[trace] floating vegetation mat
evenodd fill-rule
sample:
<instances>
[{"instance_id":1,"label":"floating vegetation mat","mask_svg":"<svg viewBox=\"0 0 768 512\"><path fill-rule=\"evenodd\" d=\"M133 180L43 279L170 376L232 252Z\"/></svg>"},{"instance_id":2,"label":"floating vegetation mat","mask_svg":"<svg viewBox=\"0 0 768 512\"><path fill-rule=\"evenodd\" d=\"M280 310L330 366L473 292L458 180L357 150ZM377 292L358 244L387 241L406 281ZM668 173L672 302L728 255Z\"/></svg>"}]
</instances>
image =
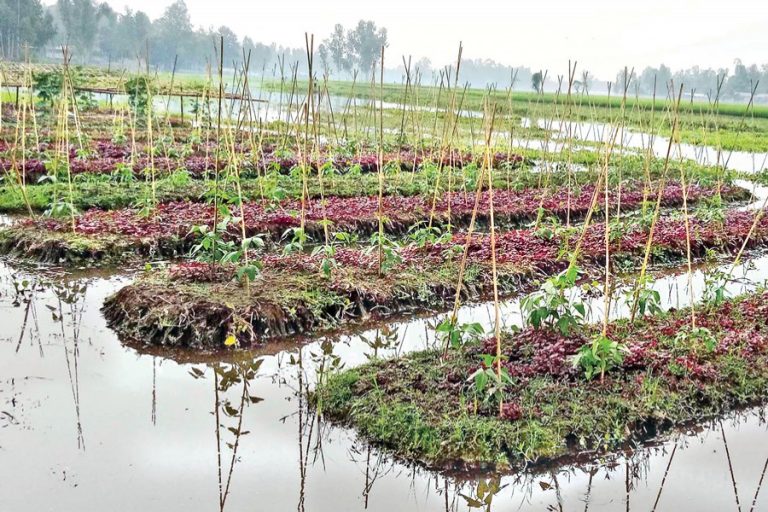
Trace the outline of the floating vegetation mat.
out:
<instances>
[{"instance_id":1,"label":"floating vegetation mat","mask_svg":"<svg viewBox=\"0 0 768 512\"><path fill-rule=\"evenodd\" d=\"M332 261L325 254L262 255L260 275L246 284L234 265L188 262L150 271L106 300L103 311L110 325L123 337L146 344L221 347L228 338L245 346L262 342L271 337L313 332L414 311L437 311L453 305L463 253L466 249L467 263L459 294L463 302L487 299L493 288L490 236L475 233L467 243L467 235L458 233L450 241L385 250L380 271L377 247L370 250L336 247ZM528 290L540 277L561 271L568 265L568 248L574 248L581 234L581 227L551 231L517 229L498 232L496 243L499 292L505 298ZM691 255L696 258L738 251L753 226L755 212L730 210L722 220L691 219ZM651 262L659 265L680 262L687 252L685 220L663 216L655 225ZM649 228L641 222L611 238L611 252L614 269L633 270L644 257ZM605 252L604 223L591 224L583 237L579 267L594 275L601 273ZM748 248L760 247L768 240L768 216L763 215L749 239Z\"/></svg>"},{"instance_id":2,"label":"floating vegetation mat","mask_svg":"<svg viewBox=\"0 0 768 512\"><path fill-rule=\"evenodd\" d=\"M623 320L608 325L607 337L625 348L622 362L607 370L602 381L596 375L590 379L571 360L601 327L592 325L566 336L552 330L529 328L515 333L505 332L501 339L501 364L510 381L490 399L492 383L479 387L477 376L496 369L485 354L496 354L495 338L446 353L435 349L390 360L380 360L325 377L312 399L321 413L357 430L362 437L391 449L397 456L445 468L504 467L546 463L586 453L601 453L655 438L671 428L705 420L736 408L765 402L768 395L768 294L764 291L710 306L696 308L696 327L692 329L690 311L682 310L639 319L633 324Z\"/></svg>"}]
</instances>

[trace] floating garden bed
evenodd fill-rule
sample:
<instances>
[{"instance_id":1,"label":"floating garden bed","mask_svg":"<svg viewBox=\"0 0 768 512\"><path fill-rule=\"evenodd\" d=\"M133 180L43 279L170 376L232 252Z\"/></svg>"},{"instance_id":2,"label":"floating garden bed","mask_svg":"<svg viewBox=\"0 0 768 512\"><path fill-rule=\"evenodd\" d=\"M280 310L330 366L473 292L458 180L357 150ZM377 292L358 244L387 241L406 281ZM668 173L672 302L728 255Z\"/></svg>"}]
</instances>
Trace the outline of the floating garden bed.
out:
<instances>
[{"instance_id":1,"label":"floating garden bed","mask_svg":"<svg viewBox=\"0 0 768 512\"><path fill-rule=\"evenodd\" d=\"M0 252L49 263L116 262L138 255L158 259L174 258L186 254L198 240L191 230L196 226L213 227L214 205L182 201L159 204L149 215L134 208L109 211L91 210L74 218L74 230L70 219L29 219L0 232ZM475 203L475 194L468 192L446 192L435 200L429 196L385 196L382 206L386 234L399 236L418 226L427 224L433 211L433 226L444 226L449 223L458 228L469 225ZM571 192L560 189L552 193L542 189L500 190L494 192L495 219L498 225L511 226L536 219L540 210L563 221L581 218L589 210L595 187L588 185ZM306 202L304 234L316 242L323 242L326 222L330 225L329 232L341 232L357 236L368 236L378 231L378 197L330 197ZM244 205L245 234L249 237L262 236L274 243L280 242L288 230L301 226L301 201L291 199L276 203L250 202ZM688 187L688 201L693 204L719 194L727 203L750 197L745 189L728 185L716 187L692 185ZM620 198L622 211L626 212L639 209L643 205L644 195L641 182L629 182L622 186ZM668 182L662 195L662 207L676 207L683 203L683 190L678 183ZM477 221L484 225L488 216L489 193L483 192L480 198ZM222 234L232 240L242 235L240 223L232 223ZM619 194L614 190L608 203L614 207L619 201ZM232 206L233 215L239 215L239 208ZM657 191L648 191L648 197L654 198Z\"/></svg>"},{"instance_id":2,"label":"floating garden bed","mask_svg":"<svg viewBox=\"0 0 768 512\"><path fill-rule=\"evenodd\" d=\"M85 175L109 175L117 172L133 174L136 178L149 179L152 169L159 175L165 174L184 169L195 179L213 175L215 170L223 170L228 162L229 148L210 143L157 142L153 149L142 143L137 145L134 150L130 144L120 144L107 140L96 140L85 144L82 148L71 144L68 157L69 169L72 176ZM385 153L382 159L383 166L406 171L418 170L425 165L440 165L461 168L469 164L480 164L484 155L454 150L450 152L430 149L418 150L406 148ZM258 175L270 171L286 174L305 162L292 152L277 151L273 145L265 145L254 154L252 148L237 143L236 148L243 176ZM3 151L0 147L0 175L7 176L17 172L29 183L35 183L49 175L55 154L54 146L44 143L32 149L25 158L13 158L9 155L2 156ZM354 168L363 173L376 172L379 168L379 159L377 153L370 149L347 155L332 152L326 147L307 159L307 165L314 171L324 167L329 171L344 173ZM520 166L525 162L524 156L514 153L494 152L491 162L495 168Z\"/></svg>"},{"instance_id":3,"label":"floating garden bed","mask_svg":"<svg viewBox=\"0 0 768 512\"><path fill-rule=\"evenodd\" d=\"M676 311L637 320L634 324L622 320L608 325L607 337L623 349L619 361L600 378L589 379L573 358L601 328L592 325L566 336L552 330L531 328L501 335L501 362L507 384L490 400L481 378L497 368L485 354L496 354L496 339L450 351L430 350L391 360L376 361L325 377L312 399L318 409L328 417L356 429L363 438L388 448L398 456L445 468L488 467L514 467L551 462L581 454L604 452L658 437L671 428L705 420L737 408L768 401L768 293L761 292L712 306L699 306L696 310L696 328L692 328L690 311Z\"/></svg>"},{"instance_id":4,"label":"floating garden bed","mask_svg":"<svg viewBox=\"0 0 768 512\"><path fill-rule=\"evenodd\" d=\"M337 248L332 261L323 254L266 255L261 258L262 272L246 289L236 278L236 267L189 262L150 272L108 299L103 310L109 325L124 338L150 344L201 347L223 347L231 335L243 346L261 342L269 338L329 329L342 325L417 310L439 310L453 304L461 260L466 238L459 233L449 242L407 246L396 252L385 251L386 271L380 274L376 250ZM537 277L562 270L567 264L564 248L575 246L580 229L551 232L520 229L500 232L497 236L498 287L503 297L529 290ZM732 211L721 221L691 220L691 251L693 257L703 257L709 251L725 253L739 248L750 231L755 213ZM468 247L467 266L460 293L464 302L488 299L493 286L489 235L474 234ZM685 221L663 217L656 225L652 261L659 263L676 262L686 255ZM623 232L611 242L614 268L633 269L643 257L648 235L646 227L638 226ZM588 228L583 241L579 263L586 271L600 272L604 254L604 225L594 224ZM759 246L768 241L768 218L763 216L749 240L749 247Z\"/></svg>"}]
</instances>

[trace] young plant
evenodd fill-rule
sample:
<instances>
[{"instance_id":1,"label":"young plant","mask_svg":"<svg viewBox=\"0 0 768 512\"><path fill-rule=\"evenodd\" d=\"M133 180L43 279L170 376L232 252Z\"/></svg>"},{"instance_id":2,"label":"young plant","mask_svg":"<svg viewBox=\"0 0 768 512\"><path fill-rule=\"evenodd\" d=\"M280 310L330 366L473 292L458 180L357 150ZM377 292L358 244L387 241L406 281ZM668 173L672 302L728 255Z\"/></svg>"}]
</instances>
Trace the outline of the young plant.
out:
<instances>
[{"instance_id":1,"label":"young plant","mask_svg":"<svg viewBox=\"0 0 768 512\"><path fill-rule=\"evenodd\" d=\"M613 368L621 365L627 352L627 348L624 345L612 340L603 334L598 334L593 337L591 342L581 347L577 353L572 359L575 368L581 368L584 372L587 380L591 380L595 375L599 374L601 384L604 380L604 377L606 372Z\"/></svg>"},{"instance_id":2,"label":"young plant","mask_svg":"<svg viewBox=\"0 0 768 512\"><path fill-rule=\"evenodd\" d=\"M198 243L192 247L191 256L200 261L204 261L212 263L221 262L234 262L237 254L242 254L234 241L224 239L222 234L226 233L230 225L236 221L228 207L224 205L219 205L218 213L221 217L213 230L206 224L192 226L190 234L197 235L200 239Z\"/></svg>"},{"instance_id":3,"label":"young plant","mask_svg":"<svg viewBox=\"0 0 768 512\"><path fill-rule=\"evenodd\" d=\"M704 304L718 306L728 299L730 294L727 288L727 284L734 281L728 273L715 268L704 272L704 288L702 300Z\"/></svg>"},{"instance_id":4,"label":"young plant","mask_svg":"<svg viewBox=\"0 0 768 512\"><path fill-rule=\"evenodd\" d=\"M352 246L358 244L359 237L356 233L340 232L334 232L333 235L334 243L338 245L347 246Z\"/></svg>"},{"instance_id":5,"label":"young plant","mask_svg":"<svg viewBox=\"0 0 768 512\"><path fill-rule=\"evenodd\" d=\"M333 269L337 267L337 263L335 259L335 246L329 244L315 247L312 252L312 256L321 255L323 256L320 267L323 274L326 278L330 279Z\"/></svg>"},{"instance_id":6,"label":"young plant","mask_svg":"<svg viewBox=\"0 0 768 512\"><path fill-rule=\"evenodd\" d=\"M699 351L698 349L703 347L707 353L711 353L717 348L717 340L708 328L700 327L694 327L686 326L678 331L673 341L673 346L684 354L692 349L695 353Z\"/></svg>"},{"instance_id":7,"label":"young plant","mask_svg":"<svg viewBox=\"0 0 768 512\"><path fill-rule=\"evenodd\" d=\"M472 323L458 324L454 318L447 318L436 326L435 330L439 338L443 341L443 345L454 349L458 349L468 344L476 344L481 340L484 334L484 330L481 324L477 323Z\"/></svg>"},{"instance_id":8,"label":"young plant","mask_svg":"<svg viewBox=\"0 0 768 512\"><path fill-rule=\"evenodd\" d=\"M33 73L33 89L42 103L48 105L53 108L55 100L60 96L63 86L63 81L64 77L62 71L52 71L48 72Z\"/></svg>"},{"instance_id":9,"label":"young plant","mask_svg":"<svg viewBox=\"0 0 768 512\"><path fill-rule=\"evenodd\" d=\"M128 95L129 104L136 117L140 117L146 112L149 102L150 82L149 78L142 76L138 76L126 81L125 88Z\"/></svg>"},{"instance_id":10,"label":"young plant","mask_svg":"<svg viewBox=\"0 0 768 512\"><path fill-rule=\"evenodd\" d=\"M115 169L112 171L111 176L112 181L119 183L130 183L135 181L135 177L133 169L129 163L120 162L115 165Z\"/></svg>"},{"instance_id":11,"label":"young plant","mask_svg":"<svg viewBox=\"0 0 768 512\"><path fill-rule=\"evenodd\" d=\"M480 397L484 404L488 404L493 401L497 404L502 401L506 390L513 382L506 368L502 366L500 370L497 370L498 362L497 356L486 354L481 355L482 363L480 367L468 378L467 382L474 383L473 391L476 397Z\"/></svg>"},{"instance_id":12,"label":"young plant","mask_svg":"<svg viewBox=\"0 0 768 512\"><path fill-rule=\"evenodd\" d=\"M544 327L556 330L565 336L580 328L584 322L586 311L584 303L567 295L566 292L575 286L579 275L579 268L572 265L565 271L546 280L540 290L525 297L521 300L521 309L526 323L536 329Z\"/></svg>"},{"instance_id":13,"label":"young plant","mask_svg":"<svg viewBox=\"0 0 768 512\"><path fill-rule=\"evenodd\" d=\"M637 311L641 317L647 314L652 315L656 315L662 312L661 303L661 296L659 292L653 288L653 279L645 274L637 284L637 289L629 290L626 295L626 301L632 311Z\"/></svg>"},{"instance_id":14,"label":"young plant","mask_svg":"<svg viewBox=\"0 0 768 512\"><path fill-rule=\"evenodd\" d=\"M452 238L451 233L447 231L443 232L438 226L424 226L425 223L422 222L411 227L409 231L408 237L416 247L423 247L429 244L448 243Z\"/></svg>"},{"instance_id":15,"label":"young plant","mask_svg":"<svg viewBox=\"0 0 768 512\"><path fill-rule=\"evenodd\" d=\"M564 227L558 217L549 216L542 219L542 221L535 227L534 234L539 238L547 240L551 240L558 236L563 231Z\"/></svg>"},{"instance_id":16,"label":"young plant","mask_svg":"<svg viewBox=\"0 0 768 512\"><path fill-rule=\"evenodd\" d=\"M284 240L290 237L290 241L283 247L283 255L289 255L295 253L303 252L305 244L309 241L309 237L304 229L299 227L294 227L286 230L281 238Z\"/></svg>"},{"instance_id":17,"label":"young plant","mask_svg":"<svg viewBox=\"0 0 768 512\"><path fill-rule=\"evenodd\" d=\"M381 271L384 275L402 262L402 257L399 251L400 247L396 241L390 238L385 234L381 235L377 232L372 235L370 239L370 247L366 249L366 253L370 254L381 249Z\"/></svg>"},{"instance_id":18,"label":"young plant","mask_svg":"<svg viewBox=\"0 0 768 512\"><path fill-rule=\"evenodd\" d=\"M696 216L705 222L715 222L721 224L725 221L726 208L720 195L715 195L699 203L696 209Z\"/></svg>"}]
</instances>

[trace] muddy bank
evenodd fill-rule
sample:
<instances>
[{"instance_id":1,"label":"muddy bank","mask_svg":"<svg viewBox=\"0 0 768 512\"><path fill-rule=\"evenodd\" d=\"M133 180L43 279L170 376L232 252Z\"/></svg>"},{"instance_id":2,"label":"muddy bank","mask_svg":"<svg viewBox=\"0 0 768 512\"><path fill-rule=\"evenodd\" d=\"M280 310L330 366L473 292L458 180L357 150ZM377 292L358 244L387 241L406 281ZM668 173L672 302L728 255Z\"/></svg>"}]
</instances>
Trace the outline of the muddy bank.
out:
<instances>
[{"instance_id":1,"label":"muddy bank","mask_svg":"<svg viewBox=\"0 0 768 512\"><path fill-rule=\"evenodd\" d=\"M444 467L510 467L550 463L581 453L606 453L618 447L654 440L673 427L703 421L734 409L768 400L768 294L760 292L713 306L697 306L697 329L690 328L690 312L683 310L641 319L633 325L624 320L610 324L607 337L627 348L620 365L608 369L603 382L597 377L588 379L582 368L574 366L571 359L601 329L590 325L568 336L545 329L503 334L501 348L502 367L510 379L503 388L501 410L498 395L489 396L477 383L476 371L483 368L483 355L497 352L494 339L447 352L429 350L390 360L380 360L326 377L312 398L319 411L336 421L354 427L363 438L391 449L399 457Z\"/></svg>"}]
</instances>

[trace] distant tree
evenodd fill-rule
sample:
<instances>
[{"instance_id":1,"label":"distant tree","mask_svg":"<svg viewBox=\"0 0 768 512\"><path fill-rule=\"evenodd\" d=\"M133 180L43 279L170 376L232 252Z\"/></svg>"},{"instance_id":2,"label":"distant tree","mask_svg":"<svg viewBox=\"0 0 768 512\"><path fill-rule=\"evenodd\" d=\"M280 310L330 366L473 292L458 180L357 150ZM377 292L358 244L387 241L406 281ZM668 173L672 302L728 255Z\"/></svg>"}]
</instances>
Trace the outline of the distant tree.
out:
<instances>
[{"instance_id":1,"label":"distant tree","mask_svg":"<svg viewBox=\"0 0 768 512\"><path fill-rule=\"evenodd\" d=\"M50 13L45 10L40 0L0 0L0 55L10 59L19 59L24 57L24 47L29 46L32 52L39 50L51 39L54 34L53 18Z\"/></svg>"},{"instance_id":2,"label":"distant tree","mask_svg":"<svg viewBox=\"0 0 768 512\"><path fill-rule=\"evenodd\" d=\"M98 5L92 0L57 0L56 7L62 26L63 43L79 52L80 59L84 61L93 51L99 26L100 19L111 10L106 3Z\"/></svg>"},{"instance_id":3,"label":"distant tree","mask_svg":"<svg viewBox=\"0 0 768 512\"><path fill-rule=\"evenodd\" d=\"M591 86L593 82L593 78L590 74L588 70L582 71L581 80L577 81L579 85L576 89L576 93L583 93L588 94Z\"/></svg>"},{"instance_id":4,"label":"distant tree","mask_svg":"<svg viewBox=\"0 0 768 512\"><path fill-rule=\"evenodd\" d=\"M748 91L750 88L750 77L747 68L738 57L734 62L734 70L732 75L728 79L726 83L726 88L729 94L743 93Z\"/></svg>"},{"instance_id":5,"label":"distant tree","mask_svg":"<svg viewBox=\"0 0 768 512\"><path fill-rule=\"evenodd\" d=\"M426 57L423 57L416 61L414 65L414 69L419 69L422 74L426 73L431 72L432 68L432 63L430 59Z\"/></svg>"},{"instance_id":6,"label":"distant tree","mask_svg":"<svg viewBox=\"0 0 768 512\"><path fill-rule=\"evenodd\" d=\"M511 84L512 76L516 74L516 82L515 86L519 86L520 82L530 83L531 79L530 69L522 67L513 69L511 66L502 64L490 59L464 59L461 64L461 79L469 81L473 84L488 84L493 83L500 87L507 87Z\"/></svg>"},{"instance_id":7,"label":"distant tree","mask_svg":"<svg viewBox=\"0 0 768 512\"><path fill-rule=\"evenodd\" d=\"M223 38L224 48L224 62L225 66L231 64L233 60L238 61L242 60L242 55L241 46L237 35L228 26L222 26L217 30L216 37L216 44L218 45L221 37Z\"/></svg>"},{"instance_id":8,"label":"distant tree","mask_svg":"<svg viewBox=\"0 0 768 512\"><path fill-rule=\"evenodd\" d=\"M317 51L317 55L320 61L322 68L323 74L329 74L329 67L330 55L329 51L327 47L324 43L321 43Z\"/></svg>"},{"instance_id":9,"label":"distant tree","mask_svg":"<svg viewBox=\"0 0 768 512\"><path fill-rule=\"evenodd\" d=\"M685 93L695 90L703 94L708 94L713 101L717 95L717 87L721 79L729 74L729 69L724 69L714 70L709 68L701 69L698 65L691 68L677 71L673 73L672 78L675 88L679 88L682 83ZM667 90L670 85L659 84L660 93L668 92L666 93L672 96L673 92ZM726 93L726 90L720 90L720 101Z\"/></svg>"},{"instance_id":10,"label":"distant tree","mask_svg":"<svg viewBox=\"0 0 768 512\"><path fill-rule=\"evenodd\" d=\"M375 22L360 20L356 28L347 34L347 42L350 54L355 67L365 73L372 69L373 64L378 61L382 47L388 46L387 32L386 28L377 28Z\"/></svg>"},{"instance_id":11,"label":"distant tree","mask_svg":"<svg viewBox=\"0 0 768 512\"><path fill-rule=\"evenodd\" d=\"M125 45L130 51L129 58L142 53L142 48L146 48L146 44L151 36L152 27L152 23L147 14L142 11L137 11L130 23L130 37L126 40Z\"/></svg>"},{"instance_id":12,"label":"distant tree","mask_svg":"<svg viewBox=\"0 0 768 512\"><path fill-rule=\"evenodd\" d=\"M93 49L99 52L101 55L111 57L115 52L115 36L117 31L119 20L119 15L107 4L105 3L100 6L100 16L97 22L97 30L96 43Z\"/></svg>"},{"instance_id":13,"label":"distant tree","mask_svg":"<svg viewBox=\"0 0 768 512\"><path fill-rule=\"evenodd\" d=\"M614 93L620 96L624 94L625 87L627 87L627 94L629 95L633 89L633 85L637 83L637 75L634 69L630 69L625 67L618 72L614 84Z\"/></svg>"},{"instance_id":14,"label":"distant tree","mask_svg":"<svg viewBox=\"0 0 768 512\"><path fill-rule=\"evenodd\" d=\"M540 71L534 73L531 77L531 82L533 90L540 94L543 93L544 80L543 79L543 73Z\"/></svg>"},{"instance_id":15,"label":"distant tree","mask_svg":"<svg viewBox=\"0 0 768 512\"><path fill-rule=\"evenodd\" d=\"M172 68L175 57L178 56L182 65L191 63L191 54L195 36L186 4L183 0L178 0L168 6L161 17L152 24L150 50L152 63L167 69Z\"/></svg>"},{"instance_id":16,"label":"distant tree","mask_svg":"<svg viewBox=\"0 0 768 512\"><path fill-rule=\"evenodd\" d=\"M344 27L340 24L336 24L330 37L324 40L323 44L328 50L329 57L337 73L341 73L350 71L352 62L349 52L348 42Z\"/></svg>"},{"instance_id":17,"label":"distant tree","mask_svg":"<svg viewBox=\"0 0 768 512\"><path fill-rule=\"evenodd\" d=\"M243 49L246 53L250 52L251 58L251 66L254 70L256 67L260 68L276 61L276 53L274 45L270 46L260 43L256 43L248 36L244 37L242 45Z\"/></svg>"},{"instance_id":18,"label":"distant tree","mask_svg":"<svg viewBox=\"0 0 768 512\"><path fill-rule=\"evenodd\" d=\"M734 69L733 73L727 80L725 87L726 93L732 97L735 97L740 95L745 97L749 95L754 87L761 81L762 75L760 70L754 63L748 67L738 58L734 62Z\"/></svg>"},{"instance_id":19,"label":"distant tree","mask_svg":"<svg viewBox=\"0 0 768 512\"><path fill-rule=\"evenodd\" d=\"M655 85L655 91L657 96L663 96L672 78L672 71L662 63L658 68L650 67L646 67L637 78L637 84L638 88L641 93L650 95L654 93L654 83Z\"/></svg>"}]
</instances>

